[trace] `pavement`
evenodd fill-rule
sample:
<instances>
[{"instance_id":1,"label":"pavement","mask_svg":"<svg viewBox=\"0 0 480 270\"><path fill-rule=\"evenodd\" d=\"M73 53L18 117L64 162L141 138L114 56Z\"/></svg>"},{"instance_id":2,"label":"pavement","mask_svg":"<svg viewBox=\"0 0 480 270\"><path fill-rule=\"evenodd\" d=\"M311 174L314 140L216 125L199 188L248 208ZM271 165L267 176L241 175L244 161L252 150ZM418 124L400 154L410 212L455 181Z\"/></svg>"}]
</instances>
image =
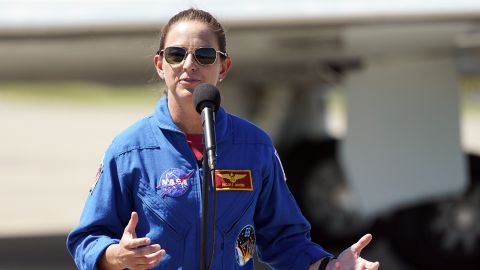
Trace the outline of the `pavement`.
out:
<instances>
[{"instance_id":1,"label":"pavement","mask_svg":"<svg viewBox=\"0 0 480 270\"><path fill-rule=\"evenodd\" d=\"M90 106L79 104L44 103L12 101L0 101L0 126L2 131L0 136L0 206L4 217L0 225L0 237L66 233L77 223L85 200L104 152L115 135L138 119L151 112L153 107L126 106L126 104L103 106L99 104Z\"/></svg>"}]
</instances>

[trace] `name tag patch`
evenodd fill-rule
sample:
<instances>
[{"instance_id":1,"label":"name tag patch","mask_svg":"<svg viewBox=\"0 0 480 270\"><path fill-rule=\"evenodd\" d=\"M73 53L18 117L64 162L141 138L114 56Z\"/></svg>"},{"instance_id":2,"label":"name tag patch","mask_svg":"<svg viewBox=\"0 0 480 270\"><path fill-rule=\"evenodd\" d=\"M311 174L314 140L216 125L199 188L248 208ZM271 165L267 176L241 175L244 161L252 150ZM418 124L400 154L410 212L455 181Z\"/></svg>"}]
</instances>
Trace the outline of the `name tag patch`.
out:
<instances>
[{"instance_id":1,"label":"name tag patch","mask_svg":"<svg viewBox=\"0 0 480 270\"><path fill-rule=\"evenodd\" d=\"M251 170L216 170L215 173L216 190L219 191L231 190L236 191L253 191L252 177Z\"/></svg>"}]
</instances>

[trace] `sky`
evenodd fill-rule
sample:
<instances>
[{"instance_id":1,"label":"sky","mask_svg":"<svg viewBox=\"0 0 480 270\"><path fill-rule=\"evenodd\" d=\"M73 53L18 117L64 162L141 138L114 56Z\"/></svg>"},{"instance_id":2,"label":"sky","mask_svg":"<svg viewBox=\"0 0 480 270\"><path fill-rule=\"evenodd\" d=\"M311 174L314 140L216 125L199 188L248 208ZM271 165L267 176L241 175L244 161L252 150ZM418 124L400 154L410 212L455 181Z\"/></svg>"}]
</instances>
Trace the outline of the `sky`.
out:
<instances>
[{"instance_id":1,"label":"sky","mask_svg":"<svg viewBox=\"0 0 480 270\"><path fill-rule=\"evenodd\" d=\"M163 22L183 8L194 7L206 9L223 21L234 20L247 20L251 19L260 20L319 17L338 18L353 16L397 15L402 14L449 13L480 12L480 0L404 0L400 1L382 0L267 0L260 1L254 0L116 0L0 0L0 27L12 27L64 25L76 25L128 23L142 23Z\"/></svg>"}]
</instances>

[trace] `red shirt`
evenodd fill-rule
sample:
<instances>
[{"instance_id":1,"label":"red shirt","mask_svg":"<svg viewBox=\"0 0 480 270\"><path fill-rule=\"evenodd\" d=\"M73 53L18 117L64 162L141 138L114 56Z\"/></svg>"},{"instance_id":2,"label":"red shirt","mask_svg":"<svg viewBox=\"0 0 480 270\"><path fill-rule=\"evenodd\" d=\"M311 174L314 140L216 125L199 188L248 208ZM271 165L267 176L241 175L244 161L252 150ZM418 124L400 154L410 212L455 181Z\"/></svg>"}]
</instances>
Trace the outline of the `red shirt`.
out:
<instances>
[{"instance_id":1,"label":"red shirt","mask_svg":"<svg viewBox=\"0 0 480 270\"><path fill-rule=\"evenodd\" d=\"M187 141L191 148L197 160L201 160L203 156L203 149L204 151L203 142L203 138L202 134L186 134Z\"/></svg>"}]
</instances>

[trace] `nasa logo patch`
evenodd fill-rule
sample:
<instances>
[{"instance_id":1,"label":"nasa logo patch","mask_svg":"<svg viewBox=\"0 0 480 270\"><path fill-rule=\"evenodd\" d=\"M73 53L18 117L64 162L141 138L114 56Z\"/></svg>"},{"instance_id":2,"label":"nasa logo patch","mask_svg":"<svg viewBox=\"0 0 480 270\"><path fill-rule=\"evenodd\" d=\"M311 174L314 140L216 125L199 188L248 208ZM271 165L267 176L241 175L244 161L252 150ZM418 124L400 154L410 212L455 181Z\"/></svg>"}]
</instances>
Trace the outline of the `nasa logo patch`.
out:
<instances>
[{"instance_id":1,"label":"nasa logo patch","mask_svg":"<svg viewBox=\"0 0 480 270\"><path fill-rule=\"evenodd\" d=\"M254 254L256 237L255 235L255 231L252 225L247 225L242 229L237 237L235 248L236 252L235 251L237 262L241 267L248 263L250 259L252 259Z\"/></svg>"},{"instance_id":2,"label":"nasa logo patch","mask_svg":"<svg viewBox=\"0 0 480 270\"><path fill-rule=\"evenodd\" d=\"M156 188L162 197L168 196L173 197L178 197L186 193L190 186L188 179L193 175L194 171L186 172L180 169L173 168L167 170L163 172L159 180L159 182Z\"/></svg>"}]
</instances>

